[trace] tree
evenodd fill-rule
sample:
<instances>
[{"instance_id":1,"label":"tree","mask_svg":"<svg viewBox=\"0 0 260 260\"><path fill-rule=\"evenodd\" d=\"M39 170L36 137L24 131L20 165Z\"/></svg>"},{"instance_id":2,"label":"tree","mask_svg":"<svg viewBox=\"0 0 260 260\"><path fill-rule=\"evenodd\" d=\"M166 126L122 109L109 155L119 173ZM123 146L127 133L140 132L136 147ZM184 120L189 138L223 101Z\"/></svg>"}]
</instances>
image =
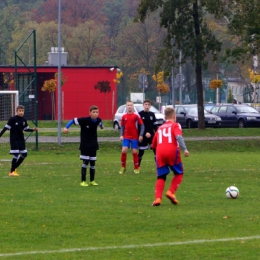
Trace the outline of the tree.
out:
<instances>
[{"instance_id":1,"label":"tree","mask_svg":"<svg viewBox=\"0 0 260 260\"><path fill-rule=\"evenodd\" d=\"M100 93L104 93L105 94L106 110L106 115L108 119L108 113L107 98L107 92L108 94L111 90L110 82L108 81L100 81L94 86L94 90L95 89L100 91Z\"/></svg>"},{"instance_id":2,"label":"tree","mask_svg":"<svg viewBox=\"0 0 260 260\"><path fill-rule=\"evenodd\" d=\"M116 40L117 46L117 53L116 51L117 58L120 62L119 66L123 69L125 77L127 75L122 82L122 87L125 88L124 84L137 88L138 76L141 73L148 75L148 88L154 89L155 85L151 78L152 73L153 74L155 67L160 48L162 48L163 44L163 39L166 35L166 30L160 28L159 23L159 14L151 14L144 23L134 23L130 21L125 25L123 30L121 30Z\"/></svg>"},{"instance_id":3,"label":"tree","mask_svg":"<svg viewBox=\"0 0 260 260\"><path fill-rule=\"evenodd\" d=\"M55 97L54 95L56 90L58 86L58 73L55 73L54 78L55 79L46 80L45 79L44 84L42 88L40 89L43 91L47 91L51 94L52 112L52 120L56 119L55 118ZM68 79L64 77L62 73L61 76L61 85L62 87L67 80Z\"/></svg>"},{"instance_id":4,"label":"tree","mask_svg":"<svg viewBox=\"0 0 260 260\"><path fill-rule=\"evenodd\" d=\"M68 46L68 50L72 57L70 61L73 64L83 64L87 65L96 64L100 64L103 58L106 54L107 46L105 36L105 29L103 25L96 24L95 21L89 21L75 27L72 32L71 37L67 40L66 45Z\"/></svg>"},{"instance_id":5,"label":"tree","mask_svg":"<svg viewBox=\"0 0 260 260\"><path fill-rule=\"evenodd\" d=\"M238 0L236 1L229 1L229 7L232 11L232 15L228 21L228 26L229 32L235 40L233 44L228 48L226 52L227 56L232 62L236 62L242 60L248 59L259 52L260 48L260 25L258 21L260 20L260 8L259 1L257 0L248 1L244 0Z\"/></svg>"},{"instance_id":6,"label":"tree","mask_svg":"<svg viewBox=\"0 0 260 260\"><path fill-rule=\"evenodd\" d=\"M104 0L62 0L62 14L61 12L62 19L62 23L71 26L75 26L90 20L94 20L100 24L104 23L106 17L99 11L104 5ZM43 2L45 3L41 3L40 8L33 10L34 15L34 19L39 23L43 21L47 22L49 21L53 21L57 22L58 2L57 0L47 0Z\"/></svg>"},{"instance_id":7,"label":"tree","mask_svg":"<svg viewBox=\"0 0 260 260\"><path fill-rule=\"evenodd\" d=\"M205 19L205 14L209 13L219 18L224 9L224 2L221 0L203 0L205 1L193 0L141 0L138 10L138 15L136 19L142 22L148 17L150 12L154 12L159 9L161 18L160 25L167 29L167 35L164 42L164 47L161 51L159 56L156 70L158 71L164 67L166 71L170 71L170 68L175 65L178 58L179 50L182 50L183 56L182 64L188 61L186 60L191 60L195 67L197 94L199 117L198 128L201 129L205 129L204 103L202 77L202 69L207 67L206 58L210 52L214 60L221 48L221 43L216 38L208 26Z\"/></svg>"}]
</instances>

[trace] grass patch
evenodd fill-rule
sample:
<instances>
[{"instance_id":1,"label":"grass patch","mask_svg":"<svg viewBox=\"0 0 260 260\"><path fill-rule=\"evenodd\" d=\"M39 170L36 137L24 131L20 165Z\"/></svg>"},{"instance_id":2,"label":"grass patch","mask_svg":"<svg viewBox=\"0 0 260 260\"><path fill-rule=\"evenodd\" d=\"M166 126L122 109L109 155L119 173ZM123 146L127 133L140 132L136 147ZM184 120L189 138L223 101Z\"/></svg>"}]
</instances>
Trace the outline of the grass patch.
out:
<instances>
[{"instance_id":1,"label":"grass patch","mask_svg":"<svg viewBox=\"0 0 260 260\"><path fill-rule=\"evenodd\" d=\"M229 238L260 236L259 228L260 220L259 199L260 195L258 166L260 162L259 141L240 141L186 142L191 156L184 159L185 177L177 193L180 204L174 207L165 197L160 207L150 207L154 198L155 168L152 151L146 151L142 162L141 173L137 175L133 174L132 156L128 152L127 173L119 176L121 143L101 143L96 166L96 180L100 185L96 187L79 187L81 162L79 158L78 144L39 144L39 151L32 150L34 145L28 143L28 157L19 169L20 177L16 178L7 177L11 162L0 162L1 182L0 198L1 212L1 244L0 255L2 259L98 259L133 259L137 260L164 259L245 259L254 260L259 258L259 239L240 239L229 242ZM241 195L235 200L227 199L224 190L231 185L238 186ZM0 149L0 159L10 158L7 149ZM69 253L60 249L86 248L82 251L73 250ZM169 187L171 175L167 179L166 187ZM31 255L25 252L42 251ZM22 251L23 255L13 255ZM218 239L227 239L227 241L218 241ZM54 250L51 254L45 250ZM7 257L7 252L12 256Z\"/></svg>"}]
</instances>

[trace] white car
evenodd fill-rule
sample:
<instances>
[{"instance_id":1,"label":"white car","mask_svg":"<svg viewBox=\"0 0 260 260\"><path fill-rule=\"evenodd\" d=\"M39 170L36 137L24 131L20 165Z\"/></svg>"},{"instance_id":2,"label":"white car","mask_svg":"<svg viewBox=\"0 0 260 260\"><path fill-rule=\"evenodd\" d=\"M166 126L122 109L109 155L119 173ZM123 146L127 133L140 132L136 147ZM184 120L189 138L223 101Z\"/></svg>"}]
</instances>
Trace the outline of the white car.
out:
<instances>
[{"instance_id":1,"label":"white car","mask_svg":"<svg viewBox=\"0 0 260 260\"><path fill-rule=\"evenodd\" d=\"M113 124L113 128L116 130L118 130L120 129L122 116L126 113L126 105L123 105L119 107L114 116ZM157 110L154 106L151 106L150 111L154 113L155 113L155 115L158 125L162 125L165 121L164 119L164 115ZM143 104L134 104L134 108L136 113L138 113L143 110Z\"/></svg>"}]
</instances>

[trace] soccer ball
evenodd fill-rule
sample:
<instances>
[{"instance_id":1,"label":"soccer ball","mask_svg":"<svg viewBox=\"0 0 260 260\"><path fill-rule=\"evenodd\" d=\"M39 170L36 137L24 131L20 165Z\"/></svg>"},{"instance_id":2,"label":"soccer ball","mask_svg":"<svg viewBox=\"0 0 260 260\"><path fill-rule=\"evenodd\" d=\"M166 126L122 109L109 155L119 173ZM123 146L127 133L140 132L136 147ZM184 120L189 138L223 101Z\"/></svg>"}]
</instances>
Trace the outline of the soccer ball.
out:
<instances>
[{"instance_id":1,"label":"soccer ball","mask_svg":"<svg viewBox=\"0 0 260 260\"><path fill-rule=\"evenodd\" d=\"M227 188L226 191L226 197L228 198L235 199L239 196L239 192L238 188L234 186L231 186Z\"/></svg>"}]
</instances>

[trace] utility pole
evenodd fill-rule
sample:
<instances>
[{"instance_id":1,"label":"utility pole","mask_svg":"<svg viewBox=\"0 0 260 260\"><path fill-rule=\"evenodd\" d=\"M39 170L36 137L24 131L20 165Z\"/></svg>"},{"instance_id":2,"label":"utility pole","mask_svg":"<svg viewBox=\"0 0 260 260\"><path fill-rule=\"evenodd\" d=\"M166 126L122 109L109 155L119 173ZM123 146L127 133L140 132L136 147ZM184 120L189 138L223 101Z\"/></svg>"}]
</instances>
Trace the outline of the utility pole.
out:
<instances>
[{"instance_id":1,"label":"utility pole","mask_svg":"<svg viewBox=\"0 0 260 260\"><path fill-rule=\"evenodd\" d=\"M61 97L62 93L61 88L61 0L59 0L58 7L58 145L61 145L61 107Z\"/></svg>"},{"instance_id":2,"label":"utility pole","mask_svg":"<svg viewBox=\"0 0 260 260\"><path fill-rule=\"evenodd\" d=\"M182 57L182 50L180 50L179 53L179 73L180 77L179 86L179 104L182 104L182 86L183 82L182 67L182 63L181 65Z\"/></svg>"}]
</instances>

